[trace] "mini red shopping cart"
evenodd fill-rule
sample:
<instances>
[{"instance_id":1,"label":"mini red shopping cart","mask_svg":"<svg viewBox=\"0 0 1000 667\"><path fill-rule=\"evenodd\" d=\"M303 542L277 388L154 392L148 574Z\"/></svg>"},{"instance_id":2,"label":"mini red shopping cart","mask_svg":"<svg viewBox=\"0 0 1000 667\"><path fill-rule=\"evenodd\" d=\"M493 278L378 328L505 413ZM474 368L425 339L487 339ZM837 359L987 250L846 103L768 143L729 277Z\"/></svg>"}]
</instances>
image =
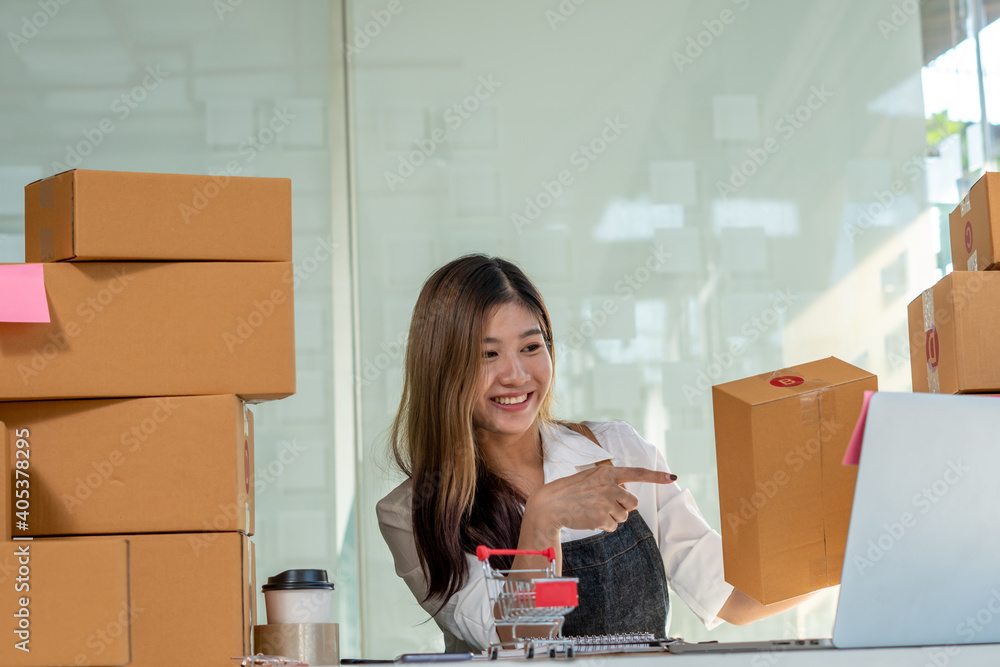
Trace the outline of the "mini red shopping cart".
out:
<instances>
[{"instance_id":1,"label":"mini red shopping cart","mask_svg":"<svg viewBox=\"0 0 1000 667\"><path fill-rule=\"evenodd\" d=\"M524 647L526 658L533 658L537 649L547 649L553 659L562 651L569 659L574 653L572 641L561 634L566 614L578 607L577 578L556 577L554 548L541 551L509 549L491 549L480 545L475 552L484 569L489 596L497 613L496 627L510 627L514 641L493 643L489 648L489 659L497 659L500 649ZM548 567L543 569L494 569L488 559L494 555L537 555L548 557ZM518 626L531 626L531 637L518 637ZM539 637L540 632L548 634Z\"/></svg>"}]
</instances>

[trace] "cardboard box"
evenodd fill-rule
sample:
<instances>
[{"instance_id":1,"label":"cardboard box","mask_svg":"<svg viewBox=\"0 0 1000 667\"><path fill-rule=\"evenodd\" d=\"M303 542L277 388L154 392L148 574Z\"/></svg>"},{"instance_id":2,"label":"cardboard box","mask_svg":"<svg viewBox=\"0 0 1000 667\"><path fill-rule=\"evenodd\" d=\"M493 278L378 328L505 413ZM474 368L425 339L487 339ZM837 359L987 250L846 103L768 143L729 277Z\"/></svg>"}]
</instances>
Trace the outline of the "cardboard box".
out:
<instances>
[{"instance_id":1,"label":"cardboard box","mask_svg":"<svg viewBox=\"0 0 1000 667\"><path fill-rule=\"evenodd\" d=\"M948 394L971 393L1000 393L1000 339L996 334L1000 321L1000 272L980 272L957 271L947 275L909 304L908 311L912 391Z\"/></svg>"},{"instance_id":2,"label":"cardboard box","mask_svg":"<svg viewBox=\"0 0 1000 667\"><path fill-rule=\"evenodd\" d=\"M29 529L16 532L22 536L45 536L210 531L239 531L254 534L253 438L252 415L235 395L129 399L46 401L0 403L0 417L19 433L28 434L32 491ZM15 464L16 451L11 454L11 466ZM12 499L10 515L17 510Z\"/></svg>"},{"instance_id":3,"label":"cardboard box","mask_svg":"<svg viewBox=\"0 0 1000 667\"><path fill-rule=\"evenodd\" d=\"M840 464L861 411L864 390L877 390L876 376L832 357L817 361L712 387L725 574L727 582L766 605L839 583L857 468Z\"/></svg>"},{"instance_id":4,"label":"cardboard box","mask_svg":"<svg viewBox=\"0 0 1000 667\"><path fill-rule=\"evenodd\" d=\"M7 667L43 667L76 665L113 666L128 665L132 659L129 622L135 611L130 602L129 578L130 574L129 543L122 539L99 538L85 543L69 540L34 540L0 541L0 616L4 640L0 645L0 665Z\"/></svg>"},{"instance_id":5,"label":"cardboard box","mask_svg":"<svg viewBox=\"0 0 1000 667\"><path fill-rule=\"evenodd\" d=\"M129 664L131 646L128 620L130 616L129 565L128 543L120 539L103 539L84 544L67 541L11 540L11 513L5 503L0 522L0 630L5 639L0 645L0 665L7 667L40 667L84 664L77 659L87 650L95 653L91 665L112 667ZM31 518L33 485L29 458L19 457L28 467L10 468L6 465L12 452L28 448L30 443L0 421L0 499L11 498L11 488L17 488L20 501L27 502L26 517Z\"/></svg>"},{"instance_id":6,"label":"cardboard box","mask_svg":"<svg viewBox=\"0 0 1000 667\"><path fill-rule=\"evenodd\" d=\"M263 178L73 170L34 182L25 187L25 262L112 260L172 260L292 261L291 184L288 178Z\"/></svg>"},{"instance_id":7,"label":"cardboard box","mask_svg":"<svg viewBox=\"0 0 1000 667\"><path fill-rule=\"evenodd\" d=\"M51 323L0 323L0 401L45 399L236 394L249 401L278 399L295 393L295 366L292 264L281 262L191 262L187 263L59 263L42 265Z\"/></svg>"},{"instance_id":8,"label":"cardboard box","mask_svg":"<svg viewBox=\"0 0 1000 667\"><path fill-rule=\"evenodd\" d=\"M954 271L970 271L995 269L1000 261L1000 174L991 172L986 174L975 183L960 204L952 212L949 217L951 247Z\"/></svg>"},{"instance_id":9,"label":"cardboard box","mask_svg":"<svg viewBox=\"0 0 1000 667\"><path fill-rule=\"evenodd\" d=\"M94 659L87 664L111 666L127 665L131 658L131 642L128 623L131 612L128 541L119 539L102 539L83 544L63 540L39 541L11 538L11 512L7 505L13 487L23 508L21 516L30 520L33 509L33 492L38 488L32 475L30 454L15 458L24 465L9 467L7 462L15 451L31 450L24 433L0 423L0 498L3 503L0 521L0 617L0 632L6 638L0 646L0 665L7 667L46 667L50 665L79 665L85 651L94 652Z\"/></svg>"},{"instance_id":10,"label":"cardboard box","mask_svg":"<svg viewBox=\"0 0 1000 667\"><path fill-rule=\"evenodd\" d=\"M128 536L131 550L132 634L132 667L176 667L179 663L209 667L233 667L232 657L251 654L251 635L256 616L254 545L246 536L238 533L177 533L169 534ZM83 541L100 538L79 538Z\"/></svg>"}]
</instances>

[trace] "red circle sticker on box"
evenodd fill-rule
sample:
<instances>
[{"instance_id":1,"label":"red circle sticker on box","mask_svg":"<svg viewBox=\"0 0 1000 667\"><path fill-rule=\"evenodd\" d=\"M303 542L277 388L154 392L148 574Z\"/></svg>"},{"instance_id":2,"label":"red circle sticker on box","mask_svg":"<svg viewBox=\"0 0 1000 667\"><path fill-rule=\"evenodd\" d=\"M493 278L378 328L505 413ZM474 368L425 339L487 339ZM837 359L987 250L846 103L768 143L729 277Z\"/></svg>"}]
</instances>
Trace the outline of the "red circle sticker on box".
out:
<instances>
[{"instance_id":1,"label":"red circle sticker on box","mask_svg":"<svg viewBox=\"0 0 1000 667\"><path fill-rule=\"evenodd\" d=\"M967 221L964 232L965 243L965 247L967 252L971 252L973 245L973 228L971 224L971 221Z\"/></svg>"},{"instance_id":2,"label":"red circle sticker on box","mask_svg":"<svg viewBox=\"0 0 1000 667\"><path fill-rule=\"evenodd\" d=\"M770 380L770 384L777 387L794 387L800 385L804 382L803 378L795 376L779 376Z\"/></svg>"},{"instance_id":3,"label":"red circle sticker on box","mask_svg":"<svg viewBox=\"0 0 1000 667\"><path fill-rule=\"evenodd\" d=\"M925 347L926 358L928 366L932 370L937 368L939 360L939 344L938 335L936 328L932 328L926 332Z\"/></svg>"}]
</instances>

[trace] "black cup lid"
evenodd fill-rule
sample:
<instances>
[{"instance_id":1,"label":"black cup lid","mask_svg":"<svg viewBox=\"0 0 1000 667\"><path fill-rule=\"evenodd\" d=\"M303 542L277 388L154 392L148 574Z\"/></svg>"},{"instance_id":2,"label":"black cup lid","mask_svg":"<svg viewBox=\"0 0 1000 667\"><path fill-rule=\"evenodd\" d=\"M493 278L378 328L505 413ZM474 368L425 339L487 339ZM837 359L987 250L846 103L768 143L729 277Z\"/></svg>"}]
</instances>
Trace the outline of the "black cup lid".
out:
<instances>
[{"instance_id":1,"label":"black cup lid","mask_svg":"<svg viewBox=\"0 0 1000 667\"><path fill-rule=\"evenodd\" d=\"M329 582L327 571L320 569L297 569L295 570L287 570L275 576L269 577L267 583L262 587L262 591L285 590L318 589L334 590L334 583Z\"/></svg>"}]
</instances>

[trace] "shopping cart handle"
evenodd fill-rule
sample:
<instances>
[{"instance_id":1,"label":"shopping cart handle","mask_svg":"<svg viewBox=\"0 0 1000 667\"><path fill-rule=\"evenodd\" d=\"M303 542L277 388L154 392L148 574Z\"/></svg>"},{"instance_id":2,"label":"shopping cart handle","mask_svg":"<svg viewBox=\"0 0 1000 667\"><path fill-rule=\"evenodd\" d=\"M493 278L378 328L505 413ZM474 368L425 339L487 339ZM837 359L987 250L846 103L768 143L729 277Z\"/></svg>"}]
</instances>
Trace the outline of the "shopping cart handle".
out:
<instances>
[{"instance_id":1,"label":"shopping cart handle","mask_svg":"<svg viewBox=\"0 0 1000 667\"><path fill-rule=\"evenodd\" d=\"M491 549L481 545L476 548L476 556L481 561L485 561L494 555L536 555L545 556L550 562L555 560L555 549L551 547L544 550L497 549Z\"/></svg>"}]
</instances>

